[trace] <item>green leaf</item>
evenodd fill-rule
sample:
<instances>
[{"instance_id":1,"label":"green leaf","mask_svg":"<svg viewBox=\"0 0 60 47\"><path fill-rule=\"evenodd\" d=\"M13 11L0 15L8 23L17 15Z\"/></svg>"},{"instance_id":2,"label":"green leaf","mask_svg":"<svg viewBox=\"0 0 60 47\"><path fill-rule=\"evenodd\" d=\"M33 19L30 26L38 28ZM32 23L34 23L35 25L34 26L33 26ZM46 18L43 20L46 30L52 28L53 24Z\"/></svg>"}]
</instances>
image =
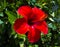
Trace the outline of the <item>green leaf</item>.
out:
<instances>
[{"instance_id":1,"label":"green leaf","mask_svg":"<svg viewBox=\"0 0 60 47\"><path fill-rule=\"evenodd\" d=\"M0 11L0 16L3 17L4 16L2 11L1 13Z\"/></svg>"},{"instance_id":2,"label":"green leaf","mask_svg":"<svg viewBox=\"0 0 60 47\"><path fill-rule=\"evenodd\" d=\"M50 24L49 22L48 27L53 29L54 30L58 29L57 28L55 24L51 23Z\"/></svg>"},{"instance_id":3,"label":"green leaf","mask_svg":"<svg viewBox=\"0 0 60 47\"><path fill-rule=\"evenodd\" d=\"M54 27L53 26L52 23L49 23L48 26L50 28Z\"/></svg>"},{"instance_id":4,"label":"green leaf","mask_svg":"<svg viewBox=\"0 0 60 47\"><path fill-rule=\"evenodd\" d=\"M35 45L35 47L38 47L38 45Z\"/></svg>"},{"instance_id":5,"label":"green leaf","mask_svg":"<svg viewBox=\"0 0 60 47\"><path fill-rule=\"evenodd\" d=\"M6 11L4 12L8 15L8 19L11 24L13 24L16 19L16 15L12 12L10 11Z\"/></svg>"},{"instance_id":6,"label":"green leaf","mask_svg":"<svg viewBox=\"0 0 60 47\"><path fill-rule=\"evenodd\" d=\"M0 20L0 24L2 24L4 22Z\"/></svg>"},{"instance_id":7,"label":"green leaf","mask_svg":"<svg viewBox=\"0 0 60 47\"><path fill-rule=\"evenodd\" d=\"M7 4L6 0L4 0L3 4L4 2L4 9L7 5Z\"/></svg>"}]
</instances>

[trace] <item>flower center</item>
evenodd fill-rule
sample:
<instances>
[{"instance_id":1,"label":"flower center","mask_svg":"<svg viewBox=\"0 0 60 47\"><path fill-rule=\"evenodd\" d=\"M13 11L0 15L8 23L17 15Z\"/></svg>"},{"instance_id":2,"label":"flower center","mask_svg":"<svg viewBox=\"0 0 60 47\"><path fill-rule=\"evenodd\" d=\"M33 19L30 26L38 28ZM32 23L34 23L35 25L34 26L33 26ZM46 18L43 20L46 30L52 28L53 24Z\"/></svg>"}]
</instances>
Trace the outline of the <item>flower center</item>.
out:
<instances>
[{"instance_id":1,"label":"flower center","mask_svg":"<svg viewBox=\"0 0 60 47\"><path fill-rule=\"evenodd\" d=\"M29 21L28 19L28 24L31 25L33 25L34 24L31 19Z\"/></svg>"}]
</instances>

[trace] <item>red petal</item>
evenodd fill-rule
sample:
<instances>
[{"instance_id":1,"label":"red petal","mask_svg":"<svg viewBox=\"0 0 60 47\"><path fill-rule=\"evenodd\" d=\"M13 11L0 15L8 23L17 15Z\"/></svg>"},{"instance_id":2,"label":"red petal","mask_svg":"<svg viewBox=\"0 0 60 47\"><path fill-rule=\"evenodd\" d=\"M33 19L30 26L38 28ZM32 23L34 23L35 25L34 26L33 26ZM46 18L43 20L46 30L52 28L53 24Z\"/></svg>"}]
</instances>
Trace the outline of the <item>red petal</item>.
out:
<instances>
[{"instance_id":1,"label":"red petal","mask_svg":"<svg viewBox=\"0 0 60 47\"><path fill-rule=\"evenodd\" d=\"M47 18L47 14L43 11L40 9L36 7L32 8L32 10L34 15L33 18L33 22L40 21L45 20L43 19Z\"/></svg>"},{"instance_id":2,"label":"red petal","mask_svg":"<svg viewBox=\"0 0 60 47\"><path fill-rule=\"evenodd\" d=\"M28 33L28 38L29 42L34 43L38 41L40 37L40 31L39 31L32 26L31 25L30 30Z\"/></svg>"},{"instance_id":3,"label":"red petal","mask_svg":"<svg viewBox=\"0 0 60 47\"><path fill-rule=\"evenodd\" d=\"M35 28L39 30L45 34L49 33L48 32L48 27L45 21L41 22L39 22L34 25Z\"/></svg>"},{"instance_id":4,"label":"red petal","mask_svg":"<svg viewBox=\"0 0 60 47\"><path fill-rule=\"evenodd\" d=\"M21 34L25 34L27 32L28 28L28 26L25 19L23 18L19 19L17 19L14 24L14 29L17 33Z\"/></svg>"},{"instance_id":5,"label":"red petal","mask_svg":"<svg viewBox=\"0 0 60 47\"><path fill-rule=\"evenodd\" d=\"M31 10L32 10L30 6L23 6L19 7L17 11L18 13L19 14L26 18L31 14Z\"/></svg>"}]
</instances>

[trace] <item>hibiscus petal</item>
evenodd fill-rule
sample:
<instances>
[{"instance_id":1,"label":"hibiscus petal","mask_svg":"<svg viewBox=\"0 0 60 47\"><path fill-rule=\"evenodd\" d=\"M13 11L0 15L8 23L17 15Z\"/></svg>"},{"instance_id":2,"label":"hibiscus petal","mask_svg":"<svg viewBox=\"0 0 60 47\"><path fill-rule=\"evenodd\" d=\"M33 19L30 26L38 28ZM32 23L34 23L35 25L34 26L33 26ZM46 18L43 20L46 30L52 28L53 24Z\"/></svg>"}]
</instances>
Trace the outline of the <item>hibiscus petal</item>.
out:
<instances>
[{"instance_id":1,"label":"hibiscus petal","mask_svg":"<svg viewBox=\"0 0 60 47\"><path fill-rule=\"evenodd\" d=\"M32 8L32 9L34 16L32 16L33 20L33 22L40 21L45 20L43 19L47 18L47 14L43 11L40 9L36 7Z\"/></svg>"},{"instance_id":2,"label":"hibiscus petal","mask_svg":"<svg viewBox=\"0 0 60 47\"><path fill-rule=\"evenodd\" d=\"M34 27L42 32L42 33L47 34L48 32L48 27L45 21L41 22L37 22L34 26Z\"/></svg>"},{"instance_id":3,"label":"hibiscus petal","mask_svg":"<svg viewBox=\"0 0 60 47\"><path fill-rule=\"evenodd\" d=\"M28 28L28 26L25 19L23 18L19 18L21 19L17 19L14 24L13 27L14 25L14 29L17 33L21 34L25 34L27 32Z\"/></svg>"},{"instance_id":4,"label":"hibiscus petal","mask_svg":"<svg viewBox=\"0 0 60 47\"><path fill-rule=\"evenodd\" d=\"M40 31L39 31L32 26L29 28L30 30L28 33L28 38L29 42L34 43L38 41L40 37Z\"/></svg>"},{"instance_id":5,"label":"hibiscus petal","mask_svg":"<svg viewBox=\"0 0 60 47\"><path fill-rule=\"evenodd\" d=\"M23 6L19 7L17 11L19 15L21 15L26 18L31 14L31 10L32 10L30 6Z\"/></svg>"}]
</instances>

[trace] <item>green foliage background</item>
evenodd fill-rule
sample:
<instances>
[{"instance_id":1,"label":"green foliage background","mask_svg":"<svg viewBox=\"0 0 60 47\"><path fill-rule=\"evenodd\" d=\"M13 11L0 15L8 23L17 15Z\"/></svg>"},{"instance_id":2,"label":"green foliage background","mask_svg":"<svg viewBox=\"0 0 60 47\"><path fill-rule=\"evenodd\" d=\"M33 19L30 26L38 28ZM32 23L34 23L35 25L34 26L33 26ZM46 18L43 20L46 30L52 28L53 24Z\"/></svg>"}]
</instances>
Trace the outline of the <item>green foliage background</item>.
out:
<instances>
[{"instance_id":1,"label":"green foliage background","mask_svg":"<svg viewBox=\"0 0 60 47\"><path fill-rule=\"evenodd\" d=\"M60 0L0 0L0 47L60 47ZM21 5L29 5L33 7L34 6L36 6L40 8L45 11L48 15L48 18L46 20L48 24L49 31L50 32L46 35L41 34L41 38L38 42L33 44L28 42L28 40L26 36L24 35L19 35L14 31L12 26L13 26L14 21L18 18L20 18L17 13L18 12L16 12L19 6L23 6Z\"/></svg>"}]
</instances>

